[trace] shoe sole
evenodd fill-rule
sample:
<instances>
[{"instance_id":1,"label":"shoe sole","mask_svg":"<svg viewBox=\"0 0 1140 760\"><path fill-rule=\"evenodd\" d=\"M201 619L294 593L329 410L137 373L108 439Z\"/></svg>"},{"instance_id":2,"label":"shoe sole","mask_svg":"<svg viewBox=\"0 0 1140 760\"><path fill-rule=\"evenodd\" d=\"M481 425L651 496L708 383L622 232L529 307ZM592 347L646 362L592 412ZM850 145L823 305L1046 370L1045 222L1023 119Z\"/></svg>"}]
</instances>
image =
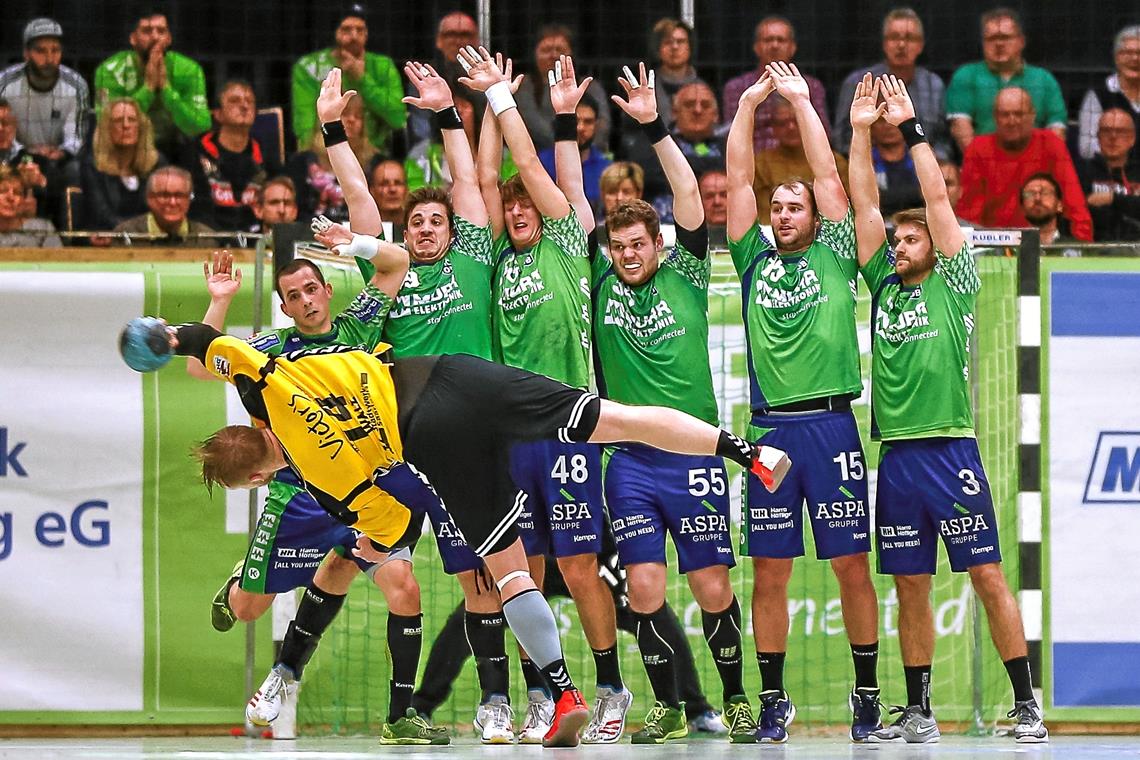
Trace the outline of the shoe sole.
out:
<instances>
[{"instance_id":1,"label":"shoe sole","mask_svg":"<svg viewBox=\"0 0 1140 760\"><path fill-rule=\"evenodd\" d=\"M559 719L557 728L553 734L543 738L542 743L543 747L576 747L580 742L578 733L589 720L589 710L584 707L567 712Z\"/></svg>"},{"instance_id":2,"label":"shoe sole","mask_svg":"<svg viewBox=\"0 0 1140 760\"><path fill-rule=\"evenodd\" d=\"M379 743L386 746L409 745L422 746L432 744L432 740L426 739L413 739L409 738L395 739L387 739L381 738Z\"/></svg>"},{"instance_id":3,"label":"shoe sole","mask_svg":"<svg viewBox=\"0 0 1140 760\"><path fill-rule=\"evenodd\" d=\"M1046 736L1042 737L1031 736L1027 737L1021 737L1015 738L1015 742L1021 744L1041 744L1050 742L1047 734Z\"/></svg>"},{"instance_id":4,"label":"shoe sole","mask_svg":"<svg viewBox=\"0 0 1140 760\"><path fill-rule=\"evenodd\" d=\"M646 737L639 738L635 736L631 738L631 744L640 744L644 745L657 744L659 745L667 742L688 737L689 732L687 727L683 730L679 730L668 733L660 739L644 738Z\"/></svg>"}]
</instances>

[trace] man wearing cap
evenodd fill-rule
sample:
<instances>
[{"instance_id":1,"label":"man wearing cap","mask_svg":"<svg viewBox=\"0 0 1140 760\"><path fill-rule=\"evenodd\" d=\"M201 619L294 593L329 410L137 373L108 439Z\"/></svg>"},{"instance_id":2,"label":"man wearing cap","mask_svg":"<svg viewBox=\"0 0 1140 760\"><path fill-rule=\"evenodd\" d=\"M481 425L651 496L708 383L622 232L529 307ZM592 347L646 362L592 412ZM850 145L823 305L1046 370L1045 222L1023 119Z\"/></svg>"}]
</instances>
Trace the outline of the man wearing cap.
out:
<instances>
[{"instance_id":1,"label":"man wearing cap","mask_svg":"<svg viewBox=\"0 0 1140 760\"><path fill-rule=\"evenodd\" d=\"M29 152L57 164L70 160L79 153L85 133L85 122L90 103L88 85L75 70L61 65L63 31L60 24L49 18L35 18L26 25L23 33L24 63L15 64L0 72L0 97L7 101L17 121L17 139L26 146Z\"/></svg>"},{"instance_id":2,"label":"man wearing cap","mask_svg":"<svg viewBox=\"0 0 1140 760\"><path fill-rule=\"evenodd\" d=\"M383 152L389 149L393 132L404 128L408 114L402 100L404 93L400 75L391 57L365 51L368 34L365 8L362 4L354 3L347 7L335 31L334 46L310 53L297 61L292 70L293 127L299 146L308 147L318 126L315 105L322 81L332 68L341 68L345 90L355 90L364 104L365 133L370 143Z\"/></svg>"},{"instance_id":3,"label":"man wearing cap","mask_svg":"<svg viewBox=\"0 0 1140 760\"><path fill-rule=\"evenodd\" d=\"M129 37L131 48L114 54L102 62L95 72L96 107L97 113L107 103L117 98L128 97L134 99L152 122L156 146L167 156L177 155L181 135L192 138L206 132L211 126L204 75L201 66L191 58L171 50L172 38L166 14L160 10L142 9L134 17L134 25Z\"/></svg>"}]
</instances>

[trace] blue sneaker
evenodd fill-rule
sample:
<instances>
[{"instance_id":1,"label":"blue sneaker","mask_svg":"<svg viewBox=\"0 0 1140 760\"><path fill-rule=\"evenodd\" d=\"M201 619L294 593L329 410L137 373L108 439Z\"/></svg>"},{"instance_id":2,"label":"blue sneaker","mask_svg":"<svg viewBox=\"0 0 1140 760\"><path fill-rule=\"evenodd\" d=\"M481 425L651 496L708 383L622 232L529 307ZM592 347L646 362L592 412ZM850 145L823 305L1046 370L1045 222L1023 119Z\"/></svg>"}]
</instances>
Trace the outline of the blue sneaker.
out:
<instances>
[{"instance_id":1,"label":"blue sneaker","mask_svg":"<svg viewBox=\"0 0 1140 760\"><path fill-rule=\"evenodd\" d=\"M771 690L760 693L760 718L756 732L757 742L785 743L788 739L787 726L791 724L796 714L796 709L785 691L779 690Z\"/></svg>"},{"instance_id":2,"label":"blue sneaker","mask_svg":"<svg viewBox=\"0 0 1140 760\"><path fill-rule=\"evenodd\" d=\"M861 743L866 740L872 732L883 728L881 716L880 690L876 688L858 687L851 692L849 701L853 714L851 729L851 738L853 742Z\"/></svg>"}]
</instances>

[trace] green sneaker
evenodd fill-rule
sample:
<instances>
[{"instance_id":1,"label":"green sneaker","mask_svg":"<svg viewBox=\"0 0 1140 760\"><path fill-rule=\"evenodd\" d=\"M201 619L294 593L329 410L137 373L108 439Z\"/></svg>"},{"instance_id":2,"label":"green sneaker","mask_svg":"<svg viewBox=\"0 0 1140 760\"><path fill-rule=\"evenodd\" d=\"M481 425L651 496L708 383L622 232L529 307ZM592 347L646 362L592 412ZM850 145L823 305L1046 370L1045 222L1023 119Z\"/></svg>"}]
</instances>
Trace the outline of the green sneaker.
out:
<instances>
[{"instance_id":1,"label":"green sneaker","mask_svg":"<svg viewBox=\"0 0 1140 760\"><path fill-rule=\"evenodd\" d=\"M380 736L380 743L386 745L450 745L450 736L445 728L432 726L422 717L417 714L414 708L408 707L405 716L393 723L386 723L382 726Z\"/></svg>"},{"instance_id":2,"label":"green sneaker","mask_svg":"<svg viewBox=\"0 0 1140 760\"><path fill-rule=\"evenodd\" d=\"M211 606L211 622L214 629L220 632L226 632L233 628L238 619L229 603L228 596L230 589L241 577L245 560L244 558L235 565L231 574L213 598Z\"/></svg>"},{"instance_id":3,"label":"green sneaker","mask_svg":"<svg viewBox=\"0 0 1140 760\"><path fill-rule=\"evenodd\" d=\"M753 716L748 698L743 695L733 695L723 706L722 720L728 728L730 743L756 743L756 733L757 725Z\"/></svg>"},{"instance_id":4,"label":"green sneaker","mask_svg":"<svg viewBox=\"0 0 1140 760\"><path fill-rule=\"evenodd\" d=\"M653 705L646 718L644 728L631 736L631 744L662 744L670 740L680 739L688 736L688 727L684 711L684 703L678 708L671 708L658 701Z\"/></svg>"}]
</instances>

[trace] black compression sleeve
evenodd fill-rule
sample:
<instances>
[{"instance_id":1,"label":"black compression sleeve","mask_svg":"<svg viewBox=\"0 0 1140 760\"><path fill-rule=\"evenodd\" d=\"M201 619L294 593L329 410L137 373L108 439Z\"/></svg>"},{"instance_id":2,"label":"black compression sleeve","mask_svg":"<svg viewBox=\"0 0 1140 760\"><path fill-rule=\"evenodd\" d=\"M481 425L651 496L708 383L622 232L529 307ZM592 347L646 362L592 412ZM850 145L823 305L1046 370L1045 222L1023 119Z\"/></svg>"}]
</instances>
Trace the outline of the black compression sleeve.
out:
<instances>
[{"instance_id":1,"label":"black compression sleeve","mask_svg":"<svg viewBox=\"0 0 1140 760\"><path fill-rule=\"evenodd\" d=\"M176 354L186 356L193 356L204 364L206 359L206 354L209 346L213 340L224 334L209 325L201 323L188 323L175 328L178 340L178 344L175 349Z\"/></svg>"},{"instance_id":2,"label":"black compression sleeve","mask_svg":"<svg viewBox=\"0 0 1140 760\"><path fill-rule=\"evenodd\" d=\"M703 261L708 256L709 239L707 222L702 222L696 230L688 230L679 225L676 226L677 243L681 245L695 257Z\"/></svg>"}]
</instances>

